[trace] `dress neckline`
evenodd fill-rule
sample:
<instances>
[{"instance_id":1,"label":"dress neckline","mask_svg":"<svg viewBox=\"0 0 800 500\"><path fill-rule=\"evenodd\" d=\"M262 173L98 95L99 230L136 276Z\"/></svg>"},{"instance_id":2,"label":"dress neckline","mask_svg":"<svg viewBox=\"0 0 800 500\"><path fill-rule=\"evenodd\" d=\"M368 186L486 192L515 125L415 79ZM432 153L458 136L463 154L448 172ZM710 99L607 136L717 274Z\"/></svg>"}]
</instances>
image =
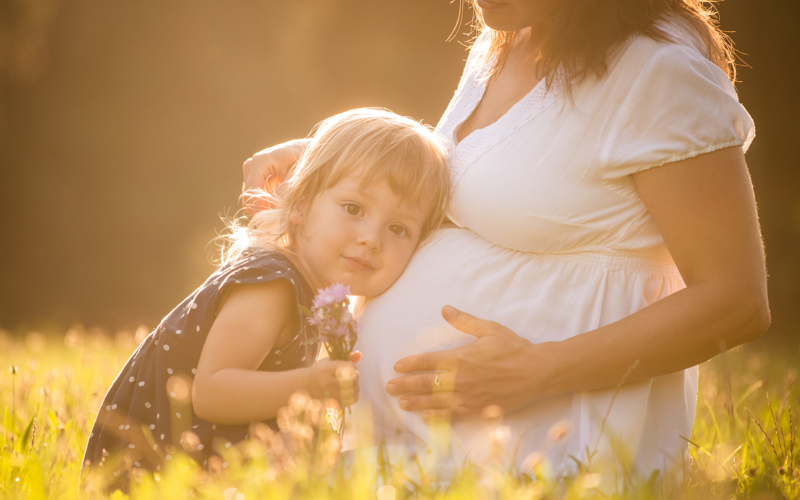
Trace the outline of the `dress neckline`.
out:
<instances>
[{"instance_id":1,"label":"dress neckline","mask_svg":"<svg viewBox=\"0 0 800 500\"><path fill-rule=\"evenodd\" d=\"M496 120L482 127L475 129L466 136L460 142L457 137L458 131L463 125L473 114L482 100L487 89L488 83L483 75L477 81L478 90L477 99L470 103L469 108L465 110L465 114L461 120L454 126L451 139L456 148L475 134L490 128L503 121L505 117L513 112L515 107L519 106L533 95L541 90L546 92L546 88L540 89L540 87L546 87L545 78L542 79L518 101L516 102Z\"/></svg>"},{"instance_id":2,"label":"dress neckline","mask_svg":"<svg viewBox=\"0 0 800 500\"><path fill-rule=\"evenodd\" d=\"M468 68L453 100L442 118L437 130L450 144L448 159L451 169L451 189L454 189L461 177L477 159L490 149L540 113L555 101L553 89L548 89L544 78L523 97L508 109L500 118L484 127L475 130L458 142L456 135L457 130L474 111L484 95L487 84L485 76L492 62L478 68Z\"/></svg>"}]
</instances>

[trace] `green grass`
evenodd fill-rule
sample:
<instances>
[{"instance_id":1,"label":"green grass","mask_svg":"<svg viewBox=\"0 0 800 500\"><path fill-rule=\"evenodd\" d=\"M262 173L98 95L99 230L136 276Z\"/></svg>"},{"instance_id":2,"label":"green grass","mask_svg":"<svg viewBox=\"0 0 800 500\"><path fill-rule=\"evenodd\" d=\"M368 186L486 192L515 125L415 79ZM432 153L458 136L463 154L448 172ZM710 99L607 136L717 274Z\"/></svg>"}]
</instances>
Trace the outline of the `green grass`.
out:
<instances>
[{"instance_id":1,"label":"green grass","mask_svg":"<svg viewBox=\"0 0 800 500\"><path fill-rule=\"evenodd\" d=\"M701 366L697 412L692 436L687 439L692 460L687 477L679 482L665 480L626 478L611 493L592 487L599 479L587 473L564 479L553 479L546 464L532 464L528 471L478 471L465 467L445 485L435 481L425 473L424 458L378 462L355 455L342 464L338 438L333 432L314 437L312 432L319 417L302 397L284 414L285 434L293 436L285 446L266 428L255 429L253 440L232 448L222 457L229 464L212 463L208 471L200 469L187 457L177 456L160 475L138 474L131 497L172 499L185 497L233 500L304 498L392 499L413 498L461 499L497 498L558 499L615 497L635 499L662 498L800 498L800 445L796 438L800 392L797 381L798 351L776 354L740 347ZM134 334L119 334L113 338L99 332L74 329L65 334L48 337L33 332L15 340L0 330L0 393L2 425L0 429L0 498L27 499L124 498L123 493L103 493L103 478L93 477L79 487L80 462L94 413L110 383L136 345Z\"/></svg>"}]
</instances>

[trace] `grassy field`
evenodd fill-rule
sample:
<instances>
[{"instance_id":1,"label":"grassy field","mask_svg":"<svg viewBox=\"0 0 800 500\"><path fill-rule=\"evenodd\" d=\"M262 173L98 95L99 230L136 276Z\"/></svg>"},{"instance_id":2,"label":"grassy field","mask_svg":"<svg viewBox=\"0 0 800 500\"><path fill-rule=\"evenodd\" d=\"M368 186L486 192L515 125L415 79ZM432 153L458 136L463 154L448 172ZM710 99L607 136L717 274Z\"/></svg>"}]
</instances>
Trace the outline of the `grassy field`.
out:
<instances>
[{"instance_id":1,"label":"grassy field","mask_svg":"<svg viewBox=\"0 0 800 500\"><path fill-rule=\"evenodd\" d=\"M199 469L185 456L172 460L162 475L140 474L130 496L137 498L203 498L228 500L302 498L395 499L410 498L469 499L488 498L559 499L582 498L759 498L800 498L800 443L795 443L800 397L797 380L798 350L771 354L742 347L701 365L697 412L693 434L687 444L692 458L688 476L679 483L656 479L623 481L613 493L595 488L598 479L587 473L556 481L547 472L546 464L532 463L528 470L516 472L479 472L466 468L447 484L432 483L424 474L406 474L402 464L386 464L381 468L357 459L343 467L336 435L327 435L315 440L309 433L307 401L295 401L300 407L284 413L295 436L289 447L281 446L269 430L261 429L253 440L233 449L223 457L228 463L225 468L212 463L208 471ZM122 493L105 494L98 479L79 487L80 460L96 408L117 372L146 331L143 327L136 333L121 333L111 337L99 331L70 330L67 334L49 337L33 332L17 340L0 330L0 398L3 418L0 433L0 498L27 499L125 498Z\"/></svg>"}]
</instances>

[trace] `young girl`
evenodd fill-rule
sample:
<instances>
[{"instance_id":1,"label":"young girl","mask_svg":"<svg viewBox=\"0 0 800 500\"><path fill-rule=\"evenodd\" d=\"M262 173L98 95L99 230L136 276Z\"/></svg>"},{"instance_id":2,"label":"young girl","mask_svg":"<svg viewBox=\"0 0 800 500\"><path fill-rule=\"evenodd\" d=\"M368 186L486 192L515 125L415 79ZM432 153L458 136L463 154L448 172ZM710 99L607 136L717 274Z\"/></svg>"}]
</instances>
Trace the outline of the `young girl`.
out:
<instances>
[{"instance_id":1,"label":"young girl","mask_svg":"<svg viewBox=\"0 0 800 500\"><path fill-rule=\"evenodd\" d=\"M358 398L358 380L341 392L336 370L353 366L360 354L348 361L316 360L320 345L305 345L309 327L298 306L310 307L314 290L336 283L347 284L354 295L373 296L382 293L399 277L417 246L443 221L450 180L442 148L432 132L415 121L376 109L356 109L335 116L320 123L292 174L275 195L260 193L273 208L257 213L247 227L233 226L221 267L165 318L130 358L107 393L91 432L83 462L123 485L128 472L135 468L158 470L180 449L189 452L204 466L211 455L246 437L249 423L262 420L275 427L275 415L295 391L305 391L317 398L331 397L349 405Z\"/></svg>"}]
</instances>

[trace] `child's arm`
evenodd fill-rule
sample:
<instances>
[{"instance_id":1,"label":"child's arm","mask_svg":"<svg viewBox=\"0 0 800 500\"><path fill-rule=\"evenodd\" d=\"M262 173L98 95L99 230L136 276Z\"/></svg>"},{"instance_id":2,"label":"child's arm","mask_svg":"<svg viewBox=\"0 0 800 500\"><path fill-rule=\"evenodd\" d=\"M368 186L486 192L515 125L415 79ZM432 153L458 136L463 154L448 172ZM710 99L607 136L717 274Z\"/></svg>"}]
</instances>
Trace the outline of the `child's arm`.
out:
<instances>
[{"instance_id":1,"label":"child's arm","mask_svg":"<svg viewBox=\"0 0 800 500\"><path fill-rule=\"evenodd\" d=\"M245 424L255 420L267 420L276 416L278 409L286 405L291 395L298 390L304 390L316 398L333 397L349 405L358 398L358 378L352 362L323 360L305 368L276 372L256 371L274 346L282 345L296 335L301 319L296 311L294 287L285 280L281 279L262 284L237 286L225 300L210 330L202 351L192 389L193 407L196 414L205 420L226 425ZM337 370L350 370L356 376L349 388L340 391L340 382L336 376Z\"/></svg>"}]
</instances>

